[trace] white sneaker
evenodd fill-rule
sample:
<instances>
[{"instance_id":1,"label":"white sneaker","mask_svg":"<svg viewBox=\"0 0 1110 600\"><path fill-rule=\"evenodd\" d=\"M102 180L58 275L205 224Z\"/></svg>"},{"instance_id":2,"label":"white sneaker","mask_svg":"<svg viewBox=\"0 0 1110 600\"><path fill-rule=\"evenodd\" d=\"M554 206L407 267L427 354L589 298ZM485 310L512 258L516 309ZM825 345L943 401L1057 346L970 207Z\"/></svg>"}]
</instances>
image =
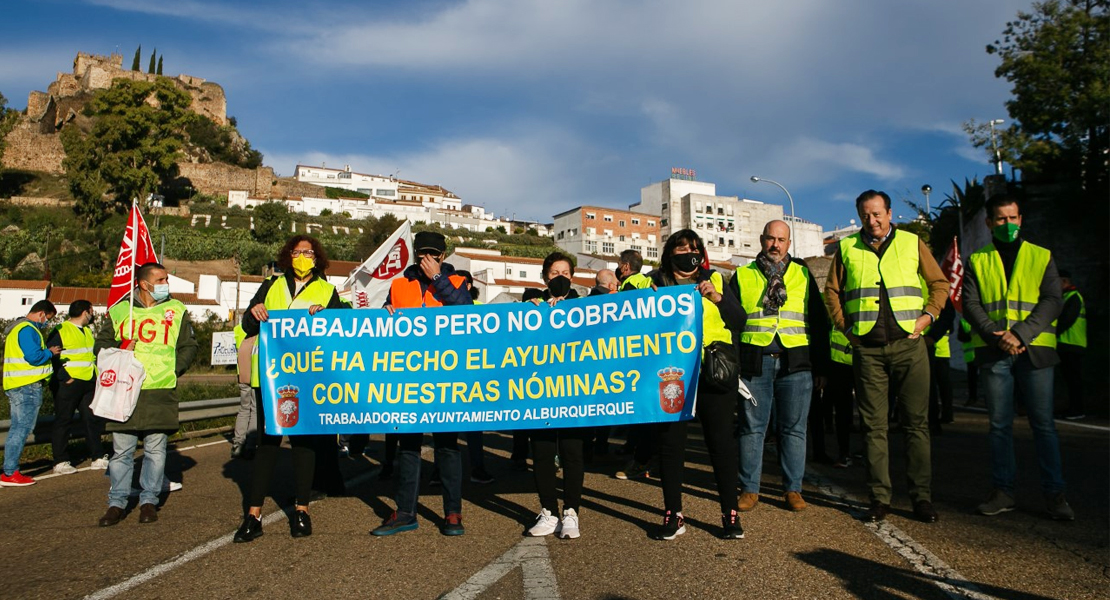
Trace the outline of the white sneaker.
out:
<instances>
[{"instance_id":1,"label":"white sneaker","mask_svg":"<svg viewBox=\"0 0 1110 600\"><path fill-rule=\"evenodd\" d=\"M536 519L535 524L525 533L530 537L541 537L553 534L559 528L560 520L556 517L547 509L542 509Z\"/></svg>"},{"instance_id":2,"label":"white sneaker","mask_svg":"<svg viewBox=\"0 0 1110 600\"><path fill-rule=\"evenodd\" d=\"M77 468L73 467L70 461L64 461L57 464L53 467L53 473L60 475L67 475L72 474L77 472Z\"/></svg>"},{"instance_id":3,"label":"white sneaker","mask_svg":"<svg viewBox=\"0 0 1110 600\"><path fill-rule=\"evenodd\" d=\"M92 461L90 468L94 470L106 470L109 465L109 457L106 455L102 457Z\"/></svg>"},{"instance_id":4,"label":"white sneaker","mask_svg":"<svg viewBox=\"0 0 1110 600\"><path fill-rule=\"evenodd\" d=\"M578 516L574 509L564 509L563 516L556 532L557 537L564 539L575 539L580 537L579 522Z\"/></svg>"},{"instance_id":5,"label":"white sneaker","mask_svg":"<svg viewBox=\"0 0 1110 600\"><path fill-rule=\"evenodd\" d=\"M170 480L166 477L163 478L162 492L165 493L178 491L183 489L183 484L179 482L175 482ZM140 495L142 490L139 488L132 487L129 497L136 497Z\"/></svg>"}]
</instances>

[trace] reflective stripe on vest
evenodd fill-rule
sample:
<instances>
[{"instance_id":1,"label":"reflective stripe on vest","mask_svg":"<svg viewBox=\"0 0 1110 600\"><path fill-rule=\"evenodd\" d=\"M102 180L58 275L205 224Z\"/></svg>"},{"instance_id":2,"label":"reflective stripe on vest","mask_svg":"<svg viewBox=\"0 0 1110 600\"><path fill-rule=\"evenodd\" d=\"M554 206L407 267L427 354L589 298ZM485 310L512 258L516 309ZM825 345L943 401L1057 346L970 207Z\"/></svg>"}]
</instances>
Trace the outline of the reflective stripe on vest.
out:
<instances>
[{"instance_id":1,"label":"reflective stripe on vest","mask_svg":"<svg viewBox=\"0 0 1110 600\"><path fill-rule=\"evenodd\" d=\"M118 303L108 311L113 324L115 339L120 342L134 338L135 344L132 349L146 371L146 377L143 382L142 389L173 389L177 386L176 367L176 348L182 321L186 314L186 308L179 300L170 299L150 307L134 306L131 310L126 301ZM129 310L133 311L134 323L129 320Z\"/></svg>"},{"instance_id":2,"label":"reflective stripe on vest","mask_svg":"<svg viewBox=\"0 0 1110 600\"><path fill-rule=\"evenodd\" d=\"M644 289L652 287L652 279L641 273L636 273L627 277L621 284L621 289L630 284L637 289Z\"/></svg>"},{"instance_id":3,"label":"reflective stripe on vest","mask_svg":"<svg viewBox=\"0 0 1110 600\"><path fill-rule=\"evenodd\" d=\"M1040 287L1052 253L1046 249L1024 241L1018 251L1009 281L1006 280L1003 263L993 243L973 253L969 260L977 278L981 304L991 321L1002 330L1010 330L1012 326L1025 320L1039 301ZM1027 345L1056 348L1055 319L1050 326ZM986 343L978 332L972 332L972 348L987 347Z\"/></svg>"},{"instance_id":4,"label":"reflective stripe on vest","mask_svg":"<svg viewBox=\"0 0 1110 600\"><path fill-rule=\"evenodd\" d=\"M433 286L429 285L421 295L421 284L419 279L409 279L405 277L399 277L391 282L390 297L392 305L396 308L439 307L444 305L433 295ZM448 279L456 288L463 289L466 281L464 277L457 275L450 275Z\"/></svg>"},{"instance_id":5,"label":"reflective stripe on vest","mask_svg":"<svg viewBox=\"0 0 1110 600\"><path fill-rule=\"evenodd\" d=\"M27 361L18 341L19 332L26 327L32 327L38 336L40 344L45 348L45 343L41 331L33 322L24 321L13 328L8 335L5 344L3 370L3 389L7 390L28 385L49 378L52 373L52 364L48 361L45 365L33 366Z\"/></svg>"},{"instance_id":6,"label":"reflective stripe on vest","mask_svg":"<svg viewBox=\"0 0 1110 600\"><path fill-rule=\"evenodd\" d=\"M85 381L89 381L93 378L95 370L94 339L92 332L86 327L79 327L69 321L65 321L59 326L58 331L62 341L63 349L59 355L67 372L72 378Z\"/></svg>"},{"instance_id":7,"label":"reflective stripe on vest","mask_svg":"<svg viewBox=\"0 0 1110 600\"><path fill-rule=\"evenodd\" d=\"M830 332L830 353L831 359L835 362L847 365L853 365L853 351L850 342L844 334L834 327Z\"/></svg>"},{"instance_id":8,"label":"reflective stripe on vest","mask_svg":"<svg viewBox=\"0 0 1110 600\"><path fill-rule=\"evenodd\" d=\"M335 287L322 278L318 278L303 286L295 298L290 296L289 287L285 276L276 276L271 278L272 283L264 299L263 304L267 311L293 309L307 309L313 305L328 306L335 291ZM260 343L260 338L255 344L252 353L251 386L256 388L260 387L259 362L258 354Z\"/></svg>"},{"instance_id":9,"label":"reflective stripe on vest","mask_svg":"<svg viewBox=\"0 0 1110 600\"><path fill-rule=\"evenodd\" d=\"M1077 297L1080 304L1080 309L1079 314L1075 322L1066 330L1059 333L1059 343L1086 348L1087 346L1087 323L1085 306L1085 302L1083 298L1077 290L1071 290L1064 294L1063 299L1065 303L1072 297Z\"/></svg>"},{"instance_id":10,"label":"reflective stripe on vest","mask_svg":"<svg viewBox=\"0 0 1110 600\"><path fill-rule=\"evenodd\" d=\"M747 313L747 320L740 337L741 342L761 347L769 346L777 333L784 348L794 348L809 344L805 313L808 302L808 269L792 261L788 266L783 278L788 299L776 314L764 313L763 306L767 285L767 279L755 262L737 270L735 275L738 279L742 305Z\"/></svg>"},{"instance_id":11,"label":"reflective stripe on vest","mask_svg":"<svg viewBox=\"0 0 1110 600\"><path fill-rule=\"evenodd\" d=\"M717 341L732 344L732 336L725 324L718 308L713 302L703 296L703 347ZM709 277L716 292L723 295L724 289L724 283L722 275L715 271Z\"/></svg>"},{"instance_id":12,"label":"reflective stripe on vest","mask_svg":"<svg viewBox=\"0 0 1110 600\"><path fill-rule=\"evenodd\" d=\"M896 228L892 233L893 237L880 259L876 252L866 245L859 233L843 239L840 243L841 258L846 271L845 294L845 317L849 321L853 335L862 336L871 331L878 319L879 312L880 286L885 286L891 311L899 327L907 333L913 333L916 319L921 316L924 305L921 294L919 270L919 241L917 235Z\"/></svg>"}]
</instances>

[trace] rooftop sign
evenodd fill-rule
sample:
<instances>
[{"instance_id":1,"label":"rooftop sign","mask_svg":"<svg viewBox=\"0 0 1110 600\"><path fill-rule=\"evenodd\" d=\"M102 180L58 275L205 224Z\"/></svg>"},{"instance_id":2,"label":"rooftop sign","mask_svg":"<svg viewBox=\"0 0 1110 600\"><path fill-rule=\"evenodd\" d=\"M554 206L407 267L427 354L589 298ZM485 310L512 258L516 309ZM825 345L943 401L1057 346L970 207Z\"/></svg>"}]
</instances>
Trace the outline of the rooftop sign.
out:
<instances>
[{"instance_id":1,"label":"rooftop sign","mask_svg":"<svg viewBox=\"0 0 1110 600\"><path fill-rule=\"evenodd\" d=\"M687 168L677 167L672 167L670 179L675 179L692 181L696 181L696 170Z\"/></svg>"}]
</instances>

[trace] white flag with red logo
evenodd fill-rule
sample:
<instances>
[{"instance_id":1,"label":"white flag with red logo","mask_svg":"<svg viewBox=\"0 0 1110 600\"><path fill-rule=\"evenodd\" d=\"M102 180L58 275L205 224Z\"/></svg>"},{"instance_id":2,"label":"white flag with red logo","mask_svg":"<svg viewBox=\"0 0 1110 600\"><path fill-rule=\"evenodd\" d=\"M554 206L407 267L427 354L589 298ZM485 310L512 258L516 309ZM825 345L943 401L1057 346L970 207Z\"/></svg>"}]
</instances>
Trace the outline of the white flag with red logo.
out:
<instances>
[{"instance_id":1,"label":"white flag with red logo","mask_svg":"<svg viewBox=\"0 0 1110 600\"><path fill-rule=\"evenodd\" d=\"M136 205L132 204L127 225L115 267L108 300L106 305L111 308L131 291L134 284L134 268L149 262L157 262L157 257L154 250L148 229L143 218Z\"/></svg>"},{"instance_id":2,"label":"white flag with red logo","mask_svg":"<svg viewBox=\"0 0 1110 600\"><path fill-rule=\"evenodd\" d=\"M402 275L405 269L411 262L414 255L413 246L413 239L410 222L406 220L386 241L373 252L371 256L352 272L343 287L351 290L351 301L354 308L381 308L386 301L392 281Z\"/></svg>"},{"instance_id":3,"label":"white flag with red logo","mask_svg":"<svg viewBox=\"0 0 1110 600\"><path fill-rule=\"evenodd\" d=\"M956 310L962 313L962 293L964 270L957 241L958 237L954 237L952 243L943 260L941 267L950 284L949 296Z\"/></svg>"}]
</instances>

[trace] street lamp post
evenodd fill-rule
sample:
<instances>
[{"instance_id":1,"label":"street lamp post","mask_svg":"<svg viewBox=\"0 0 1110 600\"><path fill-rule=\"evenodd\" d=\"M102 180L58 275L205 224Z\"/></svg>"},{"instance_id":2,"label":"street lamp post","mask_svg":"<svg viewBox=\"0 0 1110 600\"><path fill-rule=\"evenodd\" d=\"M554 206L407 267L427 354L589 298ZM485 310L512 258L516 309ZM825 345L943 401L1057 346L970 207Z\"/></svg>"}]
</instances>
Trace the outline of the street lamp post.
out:
<instances>
[{"instance_id":1,"label":"street lamp post","mask_svg":"<svg viewBox=\"0 0 1110 600\"><path fill-rule=\"evenodd\" d=\"M1000 125L1006 121L1003 119L994 119L989 121L991 133L991 140L995 156L996 175L1003 176L1002 163L996 137L995 125Z\"/></svg>"},{"instance_id":2,"label":"street lamp post","mask_svg":"<svg viewBox=\"0 0 1110 600\"><path fill-rule=\"evenodd\" d=\"M794 238L794 233L793 226L796 219L793 200L789 191L781 184L775 181L755 176L751 176L750 180L755 183L764 182L772 184L778 187L784 191L788 197L790 205L791 223L790 221L791 238Z\"/></svg>"},{"instance_id":3,"label":"street lamp post","mask_svg":"<svg viewBox=\"0 0 1110 600\"><path fill-rule=\"evenodd\" d=\"M926 213L927 219L931 215L930 198L930 194L932 190L931 186L925 183L921 188L922 193L925 197L926 205Z\"/></svg>"}]
</instances>

